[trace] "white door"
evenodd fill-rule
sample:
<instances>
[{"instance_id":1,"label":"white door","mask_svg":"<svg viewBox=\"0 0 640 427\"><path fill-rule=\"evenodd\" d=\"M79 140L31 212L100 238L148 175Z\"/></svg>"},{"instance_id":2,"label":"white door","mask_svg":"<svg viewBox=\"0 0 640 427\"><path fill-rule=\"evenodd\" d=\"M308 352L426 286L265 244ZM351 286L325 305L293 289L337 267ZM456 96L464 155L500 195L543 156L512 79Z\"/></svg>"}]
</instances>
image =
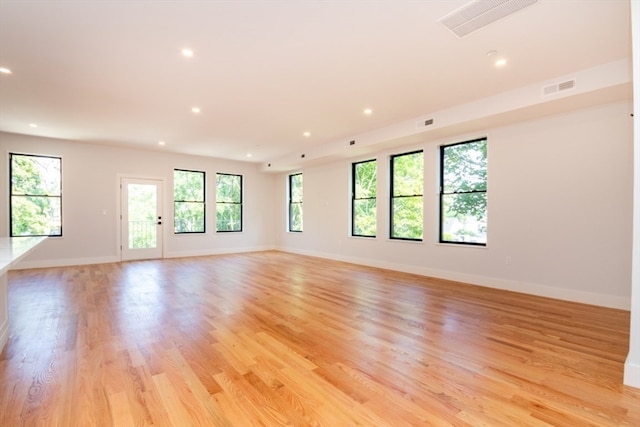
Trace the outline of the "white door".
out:
<instances>
[{"instance_id":1,"label":"white door","mask_svg":"<svg viewBox=\"0 0 640 427\"><path fill-rule=\"evenodd\" d=\"M132 260L162 258L163 254L163 246L162 239L163 235L162 194L162 181L158 180L130 178L121 178L121 256L122 260Z\"/></svg>"}]
</instances>

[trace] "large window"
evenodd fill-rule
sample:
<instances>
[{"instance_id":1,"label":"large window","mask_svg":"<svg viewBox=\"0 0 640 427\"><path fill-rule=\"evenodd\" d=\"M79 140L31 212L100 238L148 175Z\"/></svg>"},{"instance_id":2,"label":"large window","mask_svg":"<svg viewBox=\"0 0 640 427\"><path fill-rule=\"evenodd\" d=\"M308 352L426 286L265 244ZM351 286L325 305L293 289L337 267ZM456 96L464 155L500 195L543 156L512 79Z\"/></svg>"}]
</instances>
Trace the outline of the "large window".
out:
<instances>
[{"instance_id":1,"label":"large window","mask_svg":"<svg viewBox=\"0 0 640 427\"><path fill-rule=\"evenodd\" d=\"M57 157L29 155L10 153L10 233L11 237L20 236L62 236L62 177L61 158Z\"/></svg>"},{"instance_id":2,"label":"large window","mask_svg":"<svg viewBox=\"0 0 640 427\"><path fill-rule=\"evenodd\" d=\"M441 163L440 168L440 234L439 241L443 243L456 243L478 245L486 245L487 239L487 139L482 139L465 142L441 147L440 152Z\"/></svg>"},{"instance_id":3,"label":"large window","mask_svg":"<svg viewBox=\"0 0 640 427\"><path fill-rule=\"evenodd\" d=\"M352 236L375 237L377 228L376 215L377 173L377 164L375 160L352 163Z\"/></svg>"},{"instance_id":4,"label":"large window","mask_svg":"<svg viewBox=\"0 0 640 427\"><path fill-rule=\"evenodd\" d=\"M423 234L423 186L424 164L422 150L403 154L391 156L390 169L391 180L390 233L390 238L394 239L415 240L422 240Z\"/></svg>"},{"instance_id":5,"label":"large window","mask_svg":"<svg viewBox=\"0 0 640 427\"><path fill-rule=\"evenodd\" d=\"M297 174L289 175L289 231L294 232L303 232L303 176L301 172Z\"/></svg>"},{"instance_id":6,"label":"large window","mask_svg":"<svg viewBox=\"0 0 640 427\"><path fill-rule=\"evenodd\" d=\"M205 233L205 172L174 169L174 233Z\"/></svg>"},{"instance_id":7,"label":"large window","mask_svg":"<svg viewBox=\"0 0 640 427\"><path fill-rule=\"evenodd\" d=\"M226 174L217 173L216 178L216 230L219 232L238 232L242 231L242 202L243 198L242 179L242 175Z\"/></svg>"}]
</instances>

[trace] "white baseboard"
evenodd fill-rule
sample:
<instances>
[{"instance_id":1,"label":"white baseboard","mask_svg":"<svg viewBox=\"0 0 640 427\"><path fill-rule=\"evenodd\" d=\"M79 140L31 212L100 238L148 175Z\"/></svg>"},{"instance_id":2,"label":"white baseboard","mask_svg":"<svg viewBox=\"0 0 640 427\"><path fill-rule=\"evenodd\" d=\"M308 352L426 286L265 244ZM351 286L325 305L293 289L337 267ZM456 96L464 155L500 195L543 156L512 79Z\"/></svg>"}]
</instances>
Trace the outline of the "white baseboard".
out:
<instances>
[{"instance_id":1,"label":"white baseboard","mask_svg":"<svg viewBox=\"0 0 640 427\"><path fill-rule=\"evenodd\" d=\"M121 261L117 256L110 256L108 257L85 258L67 259L33 261L21 261L11 269L21 270L22 269L41 268L60 267L83 265L112 263Z\"/></svg>"},{"instance_id":2,"label":"white baseboard","mask_svg":"<svg viewBox=\"0 0 640 427\"><path fill-rule=\"evenodd\" d=\"M5 320L1 326L0 324L0 352L3 350L8 340L9 336L9 324L8 319L5 319Z\"/></svg>"},{"instance_id":3,"label":"white baseboard","mask_svg":"<svg viewBox=\"0 0 640 427\"><path fill-rule=\"evenodd\" d=\"M95 264L100 264L120 262L122 260L117 256L111 256L107 257L82 258L68 259L49 260L29 261L22 261L11 268L18 270L24 269L39 268L62 267ZM228 248L209 250L187 251L173 252L165 253L164 258L176 258L198 256L218 255L236 253L257 252L262 251L275 250L275 246L255 246L257 247L237 248Z\"/></svg>"},{"instance_id":4,"label":"white baseboard","mask_svg":"<svg viewBox=\"0 0 640 427\"><path fill-rule=\"evenodd\" d=\"M276 248L281 251L317 257L356 264L363 265L414 274L498 289L545 297L562 300L630 311L631 302L629 298L556 287L532 283L528 283L491 277L481 276L444 270L426 268L417 266L399 264L357 257L343 256L322 252Z\"/></svg>"},{"instance_id":5,"label":"white baseboard","mask_svg":"<svg viewBox=\"0 0 640 427\"><path fill-rule=\"evenodd\" d=\"M273 246L255 246L257 247L235 248L220 248L203 250L187 251L171 252L165 253L164 258L170 258L195 257L202 256L221 255L238 253L259 252L273 250L277 249Z\"/></svg>"},{"instance_id":6,"label":"white baseboard","mask_svg":"<svg viewBox=\"0 0 640 427\"><path fill-rule=\"evenodd\" d=\"M640 362L634 361L629 360L628 356L624 369L624 384L631 387L640 388Z\"/></svg>"}]
</instances>

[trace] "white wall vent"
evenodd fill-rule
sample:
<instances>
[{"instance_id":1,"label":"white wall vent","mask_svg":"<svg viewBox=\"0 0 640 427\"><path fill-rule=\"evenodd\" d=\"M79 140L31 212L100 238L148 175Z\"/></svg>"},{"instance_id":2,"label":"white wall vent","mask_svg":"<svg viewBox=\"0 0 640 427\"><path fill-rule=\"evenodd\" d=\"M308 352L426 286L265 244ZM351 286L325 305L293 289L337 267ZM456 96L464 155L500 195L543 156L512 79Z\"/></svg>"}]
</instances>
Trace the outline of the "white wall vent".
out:
<instances>
[{"instance_id":1,"label":"white wall vent","mask_svg":"<svg viewBox=\"0 0 640 427\"><path fill-rule=\"evenodd\" d=\"M459 37L462 37L468 34L536 3L539 0L475 0L437 20Z\"/></svg>"},{"instance_id":2,"label":"white wall vent","mask_svg":"<svg viewBox=\"0 0 640 427\"><path fill-rule=\"evenodd\" d=\"M543 96L547 96L563 91L573 89L575 88L576 83L575 79L571 79L566 81L551 85L546 86L542 88L542 92Z\"/></svg>"}]
</instances>

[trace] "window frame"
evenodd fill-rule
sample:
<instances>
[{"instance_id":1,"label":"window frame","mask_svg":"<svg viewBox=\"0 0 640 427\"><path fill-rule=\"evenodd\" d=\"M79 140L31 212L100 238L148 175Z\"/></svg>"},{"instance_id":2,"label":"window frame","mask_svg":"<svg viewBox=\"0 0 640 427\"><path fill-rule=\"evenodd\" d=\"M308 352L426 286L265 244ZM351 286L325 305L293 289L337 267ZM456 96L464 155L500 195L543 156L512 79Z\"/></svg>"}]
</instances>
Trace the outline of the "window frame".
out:
<instances>
[{"instance_id":1,"label":"window frame","mask_svg":"<svg viewBox=\"0 0 640 427\"><path fill-rule=\"evenodd\" d=\"M300 210L301 214L301 229L292 229L292 207L294 204L298 204L303 207L303 201L304 197L302 195L300 201L293 201L293 189L292 182L294 177L298 176L303 177L302 171L297 173L291 174L288 175L288 231L295 233L302 233L304 228L303 216L303 212L304 211ZM304 184L302 180L302 189L301 194L304 194Z\"/></svg>"},{"instance_id":2,"label":"window frame","mask_svg":"<svg viewBox=\"0 0 640 427\"><path fill-rule=\"evenodd\" d=\"M174 234L201 234L206 233L206 188L206 172L204 171L193 170L177 168L174 168L174 179L173 183L174 193ZM202 201L196 200L176 200L175 197L175 171L202 174ZM176 231L176 205L179 203L201 203L203 207L202 231Z\"/></svg>"},{"instance_id":3,"label":"window frame","mask_svg":"<svg viewBox=\"0 0 640 427\"><path fill-rule=\"evenodd\" d=\"M9 237L63 237L63 177L62 156L44 155L30 154L9 152ZM35 234L13 235L13 197L28 197L55 198L59 199L60 211L60 234ZM44 195L22 194L14 194L13 175L13 168L14 170L13 160L13 156L57 159L59 163L60 176L59 181L59 195Z\"/></svg>"},{"instance_id":4,"label":"window frame","mask_svg":"<svg viewBox=\"0 0 640 427\"><path fill-rule=\"evenodd\" d=\"M244 211L243 207L244 189L244 182L243 175L239 174L225 173L217 172L216 175L216 233L236 233L243 232L244 221L243 219ZM221 204L234 205L239 205L240 211L240 225L238 229L228 230L219 230L217 225L218 221L217 214L217 206ZM217 180L217 176L228 176L237 177L241 180L239 184L240 190L239 201L235 202L224 202L218 201L218 193L219 195Z\"/></svg>"},{"instance_id":5,"label":"window frame","mask_svg":"<svg viewBox=\"0 0 640 427\"><path fill-rule=\"evenodd\" d=\"M488 137L483 137L474 139L450 144L440 145L439 150L440 167L439 174L439 208L438 206L439 216L438 243L443 244L464 245L468 246L487 247L488 235L486 237L485 242L452 241L443 239L443 206L444 208L443 198L448 195L471 194L485 193L485 200L486 200L488 184L486 179L485 182L485 187L484 191L476 190L471 191L445 192L444 174L445 168L445 152L446 148L467 144L476 143L482 141L488 142ZM487 214L485 207L485 218Z\"/></svg>"},{"instance_id":6,"label":"window frame","mask_svg":"<svg viewBox=\"0 0 640 427\"><path fill-rule=\"evenodd\" d=\"M356 202L360 200L375 200L376 212L377 210L377 173L378 167L376 158L373 159L365 160L352 163L351 196L351 237L377 238L377 214L376 217L376 231L373 235L361 234L356 234L355 225L356 213ZM357 177L357 167L362 164L371 163L371 162L375 163L376 173L376 182L375 197L357 197L356 191Z\"/></svg>"},{"instance_id":7,"label":"window frame","mask_svg":"<svg viewBox=\"0 0 640 427\"><path fill-rule=\"evenodd\" d=\"M394 240L398 240L418 242L422 242L424 239L424 149L419 149L413 151L390 155L389 168L389 239ZM409 198L412 197L421 197L423 205L422 220L422 238L399 237L393 235L394 225L394 217L393 213L394 209L394 200L401 198ZM418 154L421 153L423 157L422 186L422 194L405 195L399 196L394 196L394 160L397 158L410 155Z\"/></svg>"}]
</instances>

